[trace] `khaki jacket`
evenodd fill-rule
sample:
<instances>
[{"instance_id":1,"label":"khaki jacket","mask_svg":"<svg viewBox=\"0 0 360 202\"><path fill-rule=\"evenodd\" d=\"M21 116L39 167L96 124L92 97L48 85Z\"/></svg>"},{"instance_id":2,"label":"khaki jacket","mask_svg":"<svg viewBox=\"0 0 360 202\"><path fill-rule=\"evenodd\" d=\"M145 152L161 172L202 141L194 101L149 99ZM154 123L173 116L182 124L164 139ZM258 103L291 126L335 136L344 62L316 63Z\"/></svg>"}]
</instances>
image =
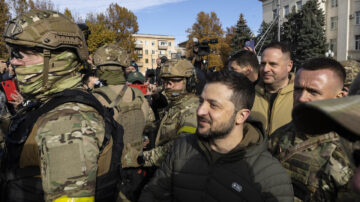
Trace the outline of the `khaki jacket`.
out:
<instances>
[{"instance_id":1,"label":"khaki jacket","mask_svg":"<svg viewBox=\"0 0 360 202\"><path fill-rule=\"evenodd\" d=\"M267 98L265 94L265 90L264 85L260 83L256 85L255 90L255 99L253 107L251 111L251 116L255 117L261 121L264 127L266 135L271 135L276 129L288 123L292 120L291 115L293 104L294 80L295 75L292 73L290 73L290 80L288 85L279 91L277 96L274 101L272 109L271 114L269 114L270 106L269 102L270 102Z\"/></svg>"}]
</instances>

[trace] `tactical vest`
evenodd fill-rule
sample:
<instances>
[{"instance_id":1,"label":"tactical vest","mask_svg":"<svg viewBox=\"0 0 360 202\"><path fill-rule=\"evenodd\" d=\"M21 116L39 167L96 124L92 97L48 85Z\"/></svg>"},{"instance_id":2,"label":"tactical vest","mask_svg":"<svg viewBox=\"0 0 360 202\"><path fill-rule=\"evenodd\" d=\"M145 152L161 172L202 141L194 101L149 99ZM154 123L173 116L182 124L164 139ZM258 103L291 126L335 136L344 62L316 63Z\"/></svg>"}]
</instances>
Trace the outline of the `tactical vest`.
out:
<instances>
[{"instance_id":1,"label":"tactical vest","mask_svg":"<svg viewBox=\"0 0 360 202\"><path fill-rule=\"evenodd\" d=\"M62 104L70 102L74 102L88 105L96 109L103 118L105 123L105 135L102 146L100 148L100 157L102 152L111 149L109 153L111 157L110 167L107 173L97 177L96 182L96 186L95 201L115 201L118 194L118 185L120 182L120 173L121 163L120 159L123 145L122 139L123 131L122 127L113 120L113 113L110 109L106 108L92 95L86 92L78 90L66 90L55 95L51 100L40 106L33 107L28 113L15 117L12 122L9 132L6 137L6 150L3 157L1 181L1 201L44 201L44 192L43 192L39 166L31 166L20 168L20 159L23 148L33 130L34 125L40 116ZM99 170L103 166L99 164Z\"/></svg>"},{"instance_id":2,"label":"tactical vest","mask_svg":"<svg viewBox=\"0 0 360 202\"><path fill-rule=\"evenodd\" d=\"M132 164L132 156L135 155L131 153L136 153L135 156L141 155L139 154L142 153L143 145L143 132L145 127L146 121L144 114L142 110L142 105L145 101L142 92L132 88L124 85L122 91L124 91L122 95L113 91L110 87L106 86L95 90L92 92L102 96L106 100L108 104L114 104L113 108L117 113L114 118L119 124L123 126L124 130L124 134L123 138L124 146L123 152L121 157L122 165L127 165ZM127 89L131 90L132 97L130 102L124 101L124 95ZM119 96L120 100L116 101Z\"/></svg>"},{"instance_id":3,"label":"tactical vest","mask_svg":"<svg viewBox=\"0 0 360 202\"><path fill-rule=\"evenodd\" d=\"M326 195L326 194L323 190L327 189L329 184L333 184L327 180L329 179L324 171L324 166L328 161L332 154L338 146L333 142L339 140L338 134L332 132L326 134L311 138L292 147L280 153L279 158L282 164L290 173L294 190L294 195L296 200L300 199L300 200L305 202L314 200L319 201L329 201L336 200Z\"/></svg>"}]
</instances>

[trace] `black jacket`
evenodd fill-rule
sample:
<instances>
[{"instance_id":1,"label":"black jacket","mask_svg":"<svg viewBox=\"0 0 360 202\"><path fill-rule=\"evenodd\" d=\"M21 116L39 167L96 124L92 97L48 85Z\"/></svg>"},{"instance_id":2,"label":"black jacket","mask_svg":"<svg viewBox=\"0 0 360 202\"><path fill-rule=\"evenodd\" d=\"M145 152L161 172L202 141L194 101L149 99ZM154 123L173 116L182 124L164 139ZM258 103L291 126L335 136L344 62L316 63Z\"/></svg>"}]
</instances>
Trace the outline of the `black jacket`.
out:
<instances>
[{"instance_id":1,"label":"black jacket","mask_svg":"<svg viewBox=\"0 0 360 202\"><path fill-rule=\"evenodd\" d=\"M220 154L211 150L207 142L202 140L196 135L191 135L177 141L163 164L156 172L155 176L144 189L140 197L140 201L182 201L187 202L204 201L208 202L217 201L293 201L293 192L291 184L291 179L279 162L267 151L267 141L266 137L261 129L259 122L249 120L245 125L243 141L233 150L226 154Z\"/></svg>"}]
</instances>

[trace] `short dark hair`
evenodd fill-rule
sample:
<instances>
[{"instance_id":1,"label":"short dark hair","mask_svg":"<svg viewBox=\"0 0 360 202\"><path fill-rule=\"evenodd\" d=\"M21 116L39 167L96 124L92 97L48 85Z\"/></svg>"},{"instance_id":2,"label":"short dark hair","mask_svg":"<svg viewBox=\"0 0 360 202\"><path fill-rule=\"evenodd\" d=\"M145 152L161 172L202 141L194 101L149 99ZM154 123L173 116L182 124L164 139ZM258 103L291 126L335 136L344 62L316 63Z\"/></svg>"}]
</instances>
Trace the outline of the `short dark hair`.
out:
<instances>
[{"instance_id":1,"label":"short dark hair","mask_svg":"<svg viewBox=\"0 0 360 202\"><path fill-rule=\"evenodd\" d=\"M346 72L344 67L337 61L333 59L329 58L321 57L317 57L319 58L313 58L309 60L308 60L303 64L299 70L302 69L313 71L318 70L324 69L328 69L334 72L340 79L343 85L346 77Z\"/></svg>"},{"instance_id":2,"label":"short dark hair","mask_svg":"<svg viewBox=\"0 0 360 202\"><path fill-rule=\"evenodd\" d=\"M220 83L226 85L229 89L233 90L233 93L231 99L235 107L235 110L238 110L246 108L247 109L251 109L253 105L255 97L255 88L253 84L247 77L240 73L232 71L220 70L222 71L212 72L208 74L207 75L206 80L206 84L215 83Z\"/></svg>"},{"instance_id":3,"label":"short dark hair","mask_svg":"<svg viewBox=\"0 0 360 202\"><path fill-rule=\"evenodd\" d=\"M291 50L288 44L281 42L273 41L275 42L272 42L266 46L265 46L264 50L269 49L267 48L271 48L280 49L283 54L288 54L290 59L291 59Z\"/></svg>"},{"instance_id":4,"label":"short dark hair","mask_svg":"<svg viewBox=\"0 0 360 202\"><path fill-rule=\"evenodd\" d=\"M233 54L229 59L229 63L236 61L237 65L238 65L241 67L247 66L250 65L252 69L256 72L259 72L259 68L260 68L259 62L255 53L251 51L247 50L241 50Z\"/></svg>"}]
</instances>

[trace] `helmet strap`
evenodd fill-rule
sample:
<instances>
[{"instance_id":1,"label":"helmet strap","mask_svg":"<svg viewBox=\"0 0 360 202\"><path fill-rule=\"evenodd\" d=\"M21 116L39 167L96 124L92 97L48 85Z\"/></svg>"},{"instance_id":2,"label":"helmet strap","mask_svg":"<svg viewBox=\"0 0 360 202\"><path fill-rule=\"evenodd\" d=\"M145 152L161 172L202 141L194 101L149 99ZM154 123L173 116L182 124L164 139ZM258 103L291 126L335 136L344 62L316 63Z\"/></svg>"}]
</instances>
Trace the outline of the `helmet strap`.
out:
<instances>
[{"instance_id":1,"label":"helmet strap","mask_svg":"<svg viewBox=\"0 0 360 202\"><path fill-rule=\"evenodd\" d=\"M45 89L47 88L48 74L50 66L50 63L51 51L47 49L43 49L44 64L43 75L43 88Z\"/></svg>"}]
</instances>

